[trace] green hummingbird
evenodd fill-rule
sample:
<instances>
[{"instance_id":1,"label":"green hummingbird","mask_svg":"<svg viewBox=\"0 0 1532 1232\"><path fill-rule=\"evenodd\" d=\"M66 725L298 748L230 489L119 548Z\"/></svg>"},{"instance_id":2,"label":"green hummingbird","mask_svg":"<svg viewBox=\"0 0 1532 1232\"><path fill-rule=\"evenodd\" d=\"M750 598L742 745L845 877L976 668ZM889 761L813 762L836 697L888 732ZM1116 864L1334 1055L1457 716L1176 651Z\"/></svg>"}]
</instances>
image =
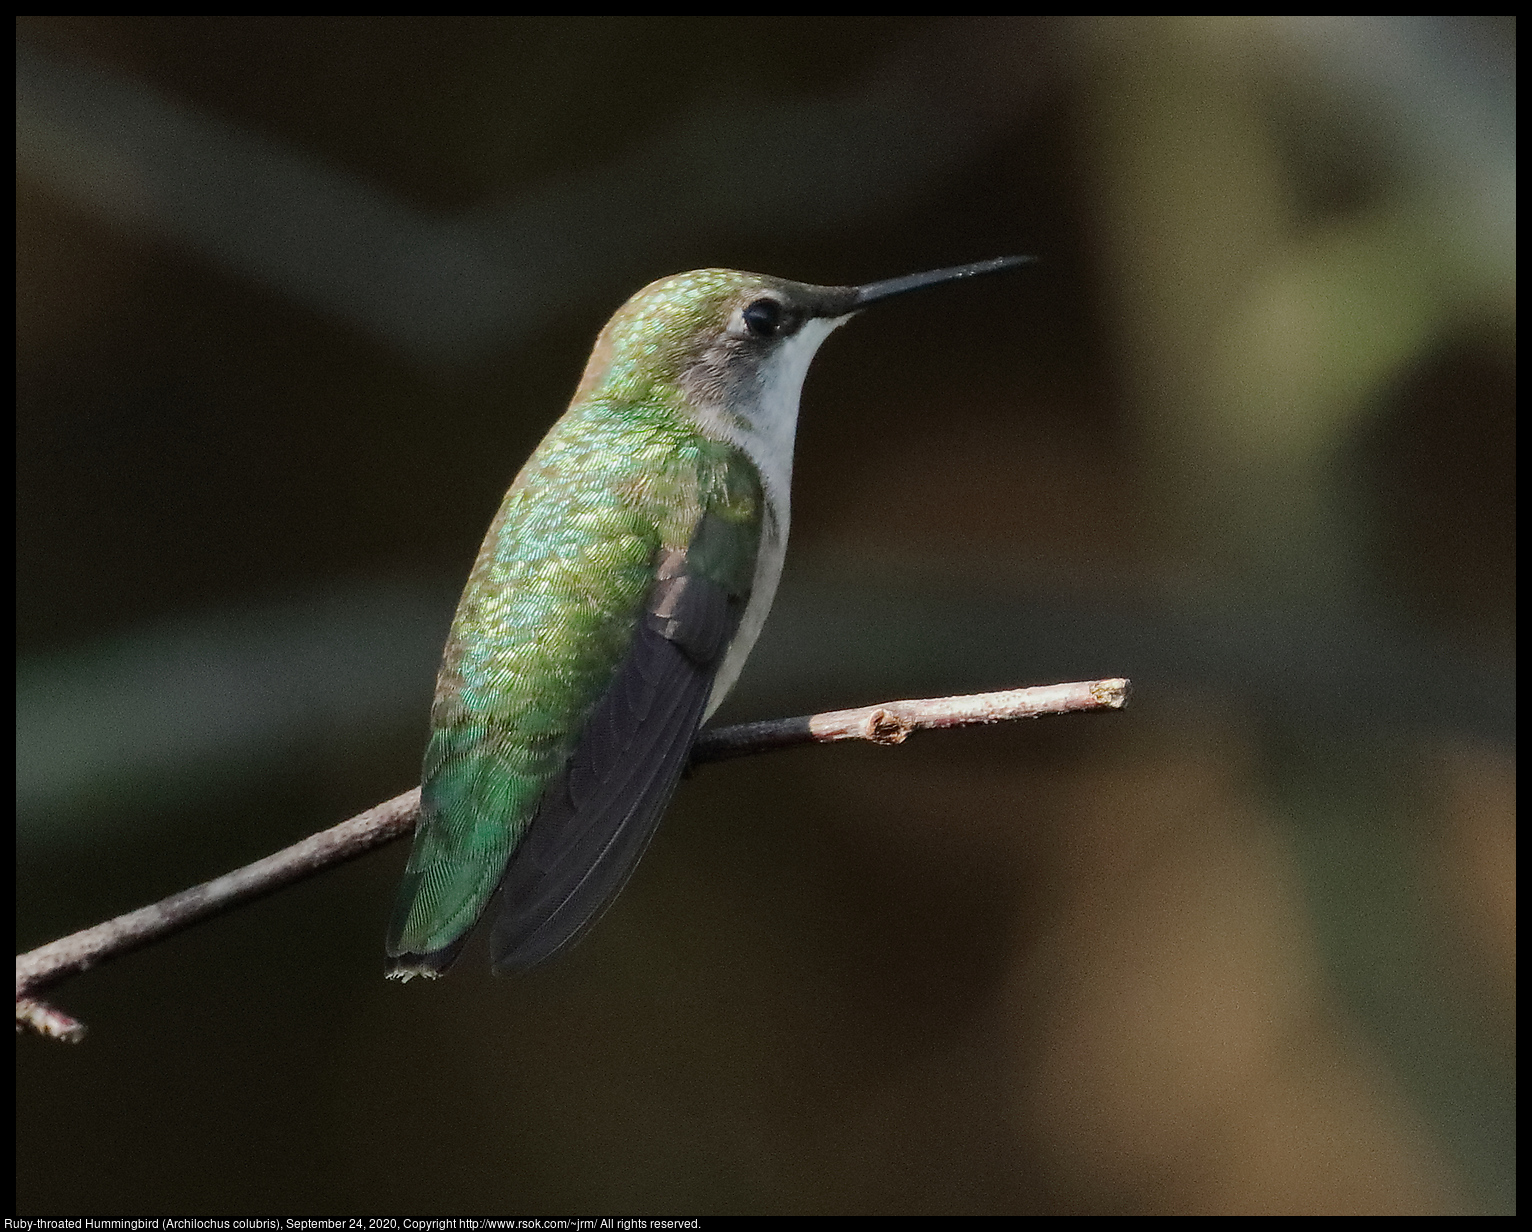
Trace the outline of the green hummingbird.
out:
<instances>
[{"instance_id":1,"label":"green hummingbird","mask_svg":"<svg viewBox=\"0 0 1532 1232\"><path fill-rule=\"evenodd\" d=\"M1004 257L856 286L819 286L724 269L697 270L656 281L635 294L602 329L570 405L519 472L491 524L458 605L439 673L423 767L419 821L385 944L390 977L439 976L452 964L494 897L500 898L490 940L493 969L500 974L542 962L580 935L619 891L645 850L682 773L697 732L733 685L764 624L782 569L789 523L791 469L800 393L811 359L828 334L864 307L908 291L1017 267L1031 258Z\"/></svg>"}]
</instances>

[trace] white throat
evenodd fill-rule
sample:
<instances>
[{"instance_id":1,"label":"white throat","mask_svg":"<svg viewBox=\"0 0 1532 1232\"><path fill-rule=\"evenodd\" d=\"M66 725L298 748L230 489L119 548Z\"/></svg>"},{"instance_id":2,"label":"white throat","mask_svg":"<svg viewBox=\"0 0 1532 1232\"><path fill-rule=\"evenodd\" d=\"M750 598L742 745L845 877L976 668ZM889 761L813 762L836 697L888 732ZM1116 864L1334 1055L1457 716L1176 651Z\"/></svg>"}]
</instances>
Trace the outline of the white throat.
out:
<instances>
[{"instance_id":1,"label":"white throat","mask_svg":"<svg viewBox=\"0 0 1532 1232\"><path fill-rule=\"evenodd\" d=\"M727 432L757 466L770 505L777 514L784 539L789 519L791 474L801 393L812 359L827 336L848 318L816 318L806 321L794 335L785 339L759 372L754 405L735 407Z\"/></svg>"},{"instance_id":2,"label":"white throat","mask_svg":"<svg viewBox=\"0 0 1532 1232\"><path fill-rule=\"evenodd\" d=\"M801 391L812 359L825 338L850 317L809 319L760 366L755 388L740 391L752 404L725 408L699 408L712 427L744 451L758 469L766 501L752 593L737 633L716 676L706 715L711 715L733 685L764 624L782 573L789 527L792 464Z\"/></svg>"}]
</instances>

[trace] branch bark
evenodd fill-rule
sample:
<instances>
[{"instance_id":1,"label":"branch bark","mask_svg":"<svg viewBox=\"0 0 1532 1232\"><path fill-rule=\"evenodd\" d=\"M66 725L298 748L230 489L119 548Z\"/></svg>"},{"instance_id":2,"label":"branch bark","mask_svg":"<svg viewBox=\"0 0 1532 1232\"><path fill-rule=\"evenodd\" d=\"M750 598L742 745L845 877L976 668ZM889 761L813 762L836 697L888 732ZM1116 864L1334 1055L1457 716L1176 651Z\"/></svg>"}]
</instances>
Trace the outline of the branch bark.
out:
<instances>
[{"instance_id":1,"label":"branch bark","mask_svg":"<svg viewBox=\"0 0 1532 1232\"><path fill-rule=\"evenodd\" d=\"M89 968L157 941L201 921L353 859L412 832L418 815L420 791L417 787L337 825L249 865L145 907L49 943L17 957L17 1032L27 1029L50 1038L76 1043L85 1036L85 1026L33 995ZM980 694L888 702L870 707L730 726L703 733L694 745L691 766L805 744L861 740L898 745L916 730L961 726L1084 711L1120 709L1126 704L1130 683L1122 677Z\"/></svg>"}]
</instances>

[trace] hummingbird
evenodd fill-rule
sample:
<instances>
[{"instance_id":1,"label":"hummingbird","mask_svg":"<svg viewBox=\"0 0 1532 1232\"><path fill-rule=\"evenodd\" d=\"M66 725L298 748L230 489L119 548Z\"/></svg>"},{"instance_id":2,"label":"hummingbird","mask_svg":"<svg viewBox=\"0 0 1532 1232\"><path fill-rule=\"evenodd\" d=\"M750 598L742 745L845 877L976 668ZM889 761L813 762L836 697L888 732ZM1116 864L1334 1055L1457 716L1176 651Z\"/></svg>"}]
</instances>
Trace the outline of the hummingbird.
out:
<instances>
[{"instance_id":1,"label":"hummingbird","mask_svg":"<svg viewBox=\"0 0 1532 1232\"><path fill-rule=\"evenodd\" d=\"M492 901L498 899L490 943L493 970L503 974L543 962L582 934L622 888L649 842L682 774L696 734L732 687L766 620L783 566L789 524L791 471L801 389L812 358L831 332L869 305L922 288L1015 268L1031 258L1003 257L855 286L820 286L725 269L703 269L658 280L633 295L601 330L571 403L517 475L487 532L457 608L441 663L422 773L419 820L385 944L390 978L439 977L454 962Z\"/></svg>"}]
</instances>

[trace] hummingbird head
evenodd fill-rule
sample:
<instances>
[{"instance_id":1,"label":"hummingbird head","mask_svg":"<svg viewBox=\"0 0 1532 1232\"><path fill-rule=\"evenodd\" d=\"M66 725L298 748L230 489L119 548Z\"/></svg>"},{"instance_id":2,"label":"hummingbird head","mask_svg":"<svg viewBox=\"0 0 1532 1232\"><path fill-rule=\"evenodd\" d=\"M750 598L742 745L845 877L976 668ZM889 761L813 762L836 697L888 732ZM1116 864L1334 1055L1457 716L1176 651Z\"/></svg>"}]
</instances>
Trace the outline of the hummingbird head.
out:
<instances>
[{"instance_id":1,"label":"hummingbird head","mask_svg":"<svg viewBox=\"0 0 1532 1232\"><path fill-rule=\"evenodd\" d=\"M640 290L614 316L598 338L575 399L678 400L706 433L739 445L756 464L769 495L785 514L800 393L810 362L822 342L836 328L869 305L916 289L1020 266L1031 257L1004 257L856 286L821 286L733 270L705 269L661 279Z\"/></svg>"}]
</instances>

